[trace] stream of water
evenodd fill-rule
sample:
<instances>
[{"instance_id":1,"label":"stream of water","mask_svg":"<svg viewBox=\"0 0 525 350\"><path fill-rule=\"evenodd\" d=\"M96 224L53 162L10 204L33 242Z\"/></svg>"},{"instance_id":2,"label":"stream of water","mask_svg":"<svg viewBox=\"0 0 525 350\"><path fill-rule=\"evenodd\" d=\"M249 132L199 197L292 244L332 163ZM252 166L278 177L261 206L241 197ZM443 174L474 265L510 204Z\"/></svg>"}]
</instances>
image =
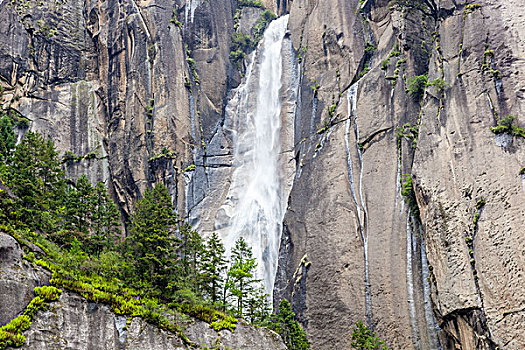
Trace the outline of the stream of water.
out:
<instances>
[{"instance_id":1,"label":"stream of water","mask_svg":"<svg viewBox=\"0 0 525 350\"><path fill-rule=\"evenodd\" d=\"M222 234L225 247L229 252L238 238L242 236L252 248L253 254L258 263L257 278L262 279L267 293L271 296L276 272L283 216L284 212L282 197L279 157L281 150L281 96L282 56L281 52L283 41L287 28L288 16L284 16L270 23L256 53L252 55L243 84L236 90L240 97L232 115L227 115L233 135L234 153L233 158L234 170L226 204L222 207L231 219L226 225L222 224L226 228Z\"/></svg>"}]
</instances>

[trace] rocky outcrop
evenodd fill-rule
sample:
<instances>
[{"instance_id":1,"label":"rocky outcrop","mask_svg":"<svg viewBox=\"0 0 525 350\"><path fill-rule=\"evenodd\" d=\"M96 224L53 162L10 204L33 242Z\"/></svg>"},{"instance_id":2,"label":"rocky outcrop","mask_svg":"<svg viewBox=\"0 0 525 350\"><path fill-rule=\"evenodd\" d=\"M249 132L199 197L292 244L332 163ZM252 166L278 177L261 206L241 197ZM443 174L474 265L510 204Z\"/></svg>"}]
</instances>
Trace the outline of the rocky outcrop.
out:
<instances>
[{"instance_id":1,"label":"rocky outcrop","mask_svg":"<svg viewBox=\"0 0 525 350\"><path fill-rule=\"evenodd\" d=\"M520 283L525 265L521 263L523 215L523 184L519 172L524 160L523 139L493 134L490 129L499 117L514 113L523 122L524 99L519 83L525 30L523 23L509 13L518 4L487 1L470 4L464 2L398 1L394 4L385 1L345 2L310 2L294 1L290 13L290 26L295 47L304 59L303 93L314 80L319 84L314 93L302 95L302 115L312 115L315 123L305 122L300 127L316 146L295 151L301 165L291 195L285 223L276 291L291 299L317 349L347 349L352 324L359 319L365 320L394 348L438 348L465 349L522 348L525 338L517 333L523 310ZM421 215L421 228L411 203L405 204L401 193L404 174L412 174ZM420 103L410 88L411 77L428 74L429 85ZM317 136L309 125L323 126L320 120L335 120ZM409 126L419 130L419 135L410 135ZM338 106L333 114L326 110L331 104Z\"/></svg>"},{"instance_id":2,"label":"rocky outcrop","mask_svg":"<svg viewBox=\"0 0 525 350\"><path fill-rule=\"evenodd\" d=\"M139 318L135 318L126 326L127 318L113 314L106 305L89 303L80 296L69 293L63 293L58 302L52 303L47 311L38 313L29 330L23 334L28 338L24 349L70 349L74 350L89 349L148 349L152 350L189 349L190 347L174 334L161 330ZM200 321L193 321L186 325L184 332L188 338L201 348L228 349L255 349L282 350L286 349L280 337L275 333L266 329L250 326L244 323L239 323L234 333L227 330L218 333L210 328L208 324Z\"/></svg>"},{"instance_id":3,"label":"rocky outcrop","mask_svg":"<svg viewBox=\"0 0 525 350\"><path fill-rule=\"evenodd\" d=\"M0 292L1 298L0 319L0 324L5 325L19 314L24 311L26 306L34 298L33 291L34 287L41 285L49 281L50 276L43 272L31 269L29 263L21 258L21 250L16 240L10 236L0 232Z\"/></svg>"},{"instance_id":4,"label":"rocky outcrop","mask_svg":"<svg viewBox=\"0 0 525 350\"><path fill-rule=\"evenodd\" d=\"M186 349L192 348L178 336L147 323L140 318L135 318L129 323L127 317L115 315L107 305L89 302L79 295L65 291L56 302L51 303L46 311L38 311L33 320L30 329L24 332L27 341L22 349L70 349L74 350L89 349ZM22 251L15 239L8 235L0 233L0 304L0 325L5 324L22 312L33 298L33 288L49 283L49 274L33 267L26 261L22 259ZM207 323L180 316L184 334L199 348L230 349L249 349L282 350L286 349L279 335L267 329L251 326L243 322L239 322L234 332L227 330L216 332Z\"/></svg>"}]
</instances>

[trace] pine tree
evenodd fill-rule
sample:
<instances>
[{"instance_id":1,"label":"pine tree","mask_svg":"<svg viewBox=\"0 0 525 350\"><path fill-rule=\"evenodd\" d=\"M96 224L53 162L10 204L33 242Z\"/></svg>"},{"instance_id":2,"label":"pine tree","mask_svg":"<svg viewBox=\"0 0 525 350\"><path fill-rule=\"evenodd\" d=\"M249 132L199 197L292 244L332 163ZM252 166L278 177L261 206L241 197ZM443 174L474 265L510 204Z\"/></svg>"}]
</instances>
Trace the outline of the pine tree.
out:
<instances>
[{"instance_id":1,"label":"pine tree","mask_svg":"<svg viewBox=\"0 0 525 350\"><path fill-rule=\"evenodd\" d=\"M95 206L92 216L92 222L91 227L92 231L91 238L94 253L98 255L105 248L112 248L115 244L121 234L120 225L120 214L118 208L111 198L110 198L105 185L101 181L94 187L93 202Z\"/></svg>"},{"instance_id":2,"label":"pine tree","mask_svg":"<svg viewBox=\"0 0 525 350\"><path fill-rule=\"evenodd\" d=\"M225 249L216 232L214 232L208 240L206 244L202 261L203 289L205 296L209 298L213 304L217 304L220 296L219 294L223 287L224 279L224 273L226 270L227 264L227 260L225 257Z\"/></svg>"},{"instance_id":3,"label":"pine tree","mask_svg":"<svg viewBox=\"0 0 525 350\"><path fill-rule=\"evenodd\" d=\"M179 251L179 255L180 259L179 264L181 271L180 275L181 279L180 287L187 289L196 295L200 295L201 293L202 278L201 273L201 262L204 251L204 243L197 231L193 230L189 224L184 222L180 225L179 232L181 243Z\"/></svg>"},{"instance_id":4,"label":"pine tree","mask_svg":"<svg viewBox=\"0 0 525 350\"><path fill-rule=\"evenodd\" d=\"M126 240L126 256L134 265L135 273L145 281L162 291L167 291L170 281L170 276L174 272L173 265L177 260L176 249L179 243L175 235L177 217L173 210L170 196L166 187L159 183L151 190L147 190L142 198L137 202L135 210L131 220L131 234Z\"/></svg>"},{"instance_id":5,"label":"pine tree","mask_svg":"<svg viewBox=\"0 0 525 350\"><path fill-rule=\"evenodd\" d=\"M269 320L270 315L271 311L268 294L267 295L263 286L259 286L252 291L246 298L246 307L245 316L248 321L252 324L261 325L265 326Z\"/></svg>"},{"instance_id":6,"label":"pine tree","mask_svg":"<svg viewBox=\"0 0 525 350\"><path fill-rule=\"evenodd\" d=\"M241 237L236 241L235 246L232 250L232 254L231 258L232 264L227 273L228 277L225 287L227 289L225 295L229 292L236 302L235 311L238 317L243 317L245 309L245 302L250 294L254 292L257 284L262 281L255 279L255 272L257 265L255 258L253 258L251 247L249 247L244 239Z\"/></svg>"},{"instance_id":7,"label":"pine tree","mask_svg":"<svg viewBox=\"0 0 525 350\"><path fill-rule=\"evenodd\" d=\"M353 331L351 339L351 345L353 349L362 350L388 350L388 346L384 345L384 341L380 340L369 328L364 325L362 321L358 321Z\"/></svg>"},{"instance_id":8,"label":"pine tree","mask_svg":"<svg viewBox=\"0 0 525 350\"><path fill-rule=\"evenodd\" d=\"M15 148L16 140L16 136L13 128L13 124L11 119L2 111L0 111L0 162L7 162L12 150Z\"/></svg>"},{"instance_id":9,"label":"pine tree","mask_svg":"<svg viewBox=\"0 0 525 350\"><path fill-rule=\"evenodd\" d=\"M306 336L306 334L299 324L295 319L295 313L292 311L290 303L286 299L282 299L279 305L278 313L275 315L275 319L271 327L274 330L280 335L289 350L306 350L310 348L310 344Z\"/></svg>"},{"instance_id":10,"label":"pine tree","mask_svg":"<svg viewBox=\"0 0 525 350\"><path fill-rule=\"evenodd\" d=\"M91 217L95 206L94 199L94 189L86 175L81 175L73 186L69 187L66 193L66 228L71 230L75 230L82 233L87 236L91 221Z\"/></svg>"},{"instance_id":11,"label":"pine tree","mask_svg":"<svg viewBox=\"0 0 525 350\"><path fill-rule=\"evenodd\" d=\"M53 141L45 140L39 133L28 132L20 144L16 147L6 173L7 184L18 198L20 206L19 212L22 221L38 229L49 230L53 229L57 219L57 212L60 212L59 204L63 200L65 193L65 181L63 177L63 172Z\"/></svg>"}]
</instances>

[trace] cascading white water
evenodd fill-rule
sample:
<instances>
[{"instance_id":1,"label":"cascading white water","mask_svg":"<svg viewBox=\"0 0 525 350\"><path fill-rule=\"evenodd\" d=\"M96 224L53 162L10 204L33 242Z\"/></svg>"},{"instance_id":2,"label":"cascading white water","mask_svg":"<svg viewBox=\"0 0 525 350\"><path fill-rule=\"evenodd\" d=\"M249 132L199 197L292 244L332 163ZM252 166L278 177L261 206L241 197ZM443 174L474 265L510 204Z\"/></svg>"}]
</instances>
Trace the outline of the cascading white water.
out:
<instances>
[{"instance_id":1,"label":"cascading white water","mask_svg":"<svg viewBox=\"0 0 525 350\"><path fill-rule=\"evenodd\" d=\"M232 130L234 147L233 163L235 167L226 203L220 208L229 218L228 222L216 222L216 229L224 228L221 233L225 247L229 252L239 237L243 237L252 248L253 254L258 263L257 277L263 280L266 291L271 297L276 272L283 216L283 207L279 155L281 151L281 102L280 98L282 67L281 49L288 22L288 16L284 16L270 23L257 52L253 55L243 83L236 92L240 96L235 100L238 104L231 115L227 115L228 125ZM251 99L256 96L256 100Z\"/></svg>"}]
</instances>

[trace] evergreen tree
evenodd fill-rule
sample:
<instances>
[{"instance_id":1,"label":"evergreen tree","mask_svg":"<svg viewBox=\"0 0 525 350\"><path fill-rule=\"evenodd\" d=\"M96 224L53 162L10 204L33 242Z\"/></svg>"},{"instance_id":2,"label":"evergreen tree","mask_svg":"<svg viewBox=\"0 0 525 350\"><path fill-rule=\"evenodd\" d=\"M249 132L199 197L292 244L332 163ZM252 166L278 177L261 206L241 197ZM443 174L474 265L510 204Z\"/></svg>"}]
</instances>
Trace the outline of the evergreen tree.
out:
<instances>
[{"instance_id":1,"label":"evergreen tree","mask_svg":"<svg viewBox=\"0 0 525 350\"><path fill-rule=\"evenodd\" d=\"M173 273L174 263L177 259L176 250L179 242L175 236L175 230L177 218L173 210L170 196L166 187L159 183L151 190L147 190L142 198L137 203L131 219L131 234L126 240L126 257L133 263L135 274L151 285L165 292L170 284L170 277Z\"/></svg>"},{"instance_id":2,"label":"evergreen tree","mask_svg":"<svg viewBox=\"0 0 525 350\"><path fill-rule=\"evenodd\" d=\"M295 313L292 311L290 303L286 299L282 299L279 305L278 313L275 315L275 319L271 327L274 330L281 336L288 349L293 350L306 350L310 348L310 344L303 329L295 319Z\"/></svg>"},{"instance_id":3,"label":"evergreen tree","mask_svg":"<svg viewBox=\"0 0 525 350\"><path fill-rule=\"evenodd\" d=\"M225 249L216 232L214 232L207 242L205 248L202 260L202 267L203 289L205 296L209 298L213 304L217 304L219 300L221 289L222 291L224 280L224 273L226 270L227 264L227 260L225 257Z\"/></svg>"},{"instance_id":4,"label":"evergreen tree","mask_svg":"<svg viewBox=\"0 0 525 350\"><path fill-rule=\"evenodd\" d=\"M369 328L364 325L362 321L358 321L353 331L351 339L351 345L353 349L362 350L388 350L388 346L384 345L384 341L380 340Z\"/></svg>"},{"instance_id":5,"label":"evergreen tree","mask_svg":"<svg viewBox=\"0 0 525 350\"><path fill-rule=\"evenodd\" d=\"M95 206L94 199L94 189L86 175L81 175L73 186L69 187L66 193L66 208L67 222L66 227L71 230L75 230L82 233L87 236L89 227L91 222L91 217Z\"/></svg>"},{"instance_id":6,"label":"evergreen tree","mask_svg":"<svg viewBox=\"0 0 525 350\"><path fill-rule=\"evenodd\" d=\"M0 162L7 162L8 159L11 152L15 147L16 141L16 136L13 128L13 124L11 119L2 111L0 111Z\"/></svg>"},{"instance_id":7,"label":"evergreen tree","mask_svg":"<svg viewBox=\"0 0 525 350\"><path fill-rule=\"evenodd\" d=\"M95 208L92 214L92 221L91 228L92 230L91 239L93 247L95 253L98 254L105 248L109 248L113 247L121 234L120 225L120 214L117 206L109 196L105 185L101 181L94 187L93 201Z\"/></svg>"},{"instance_id":8,"label":"evergreen tree","mask_svg":"<svg viewBox=\"0 0 525 350\"><path fill-rule=\"evenodd\" d=\"M270 316L271 311L271 307L269 301L269 297L266 293L264 287L260 286L252 291L246 298L246 307L245 316L248 321L252 324L254 324L266 326Z\"/></svg>"},{"instance_id":9,"label":"evergreen tree","mask_svg":"<svg viewBox=\"0 0 525 350\"><path fill-rule=\"evenodd\" d=\"M201 263L204 252L204 243L197 231L193 230L189 224L184 222L180 225L179 232L181 243L179 250L179 266L181 270L180 277L180 288L188 289L188 290L197 295L201 295Z\"/></svg>"},{"instance_id":10,"label":"evergreen tree","mask_svg":"<svg viewBox=\"0 0 525 350\"><path fill-rule=\"evenodd\" d=\"M57 217L60 213L59 203L63 200L65 189L65 181L63 177L63 171L53 141L45 140L39 133L28 132L20 144L16 147L6 174L6 182L18 199L20 204L20 218L27 224L39 229L52 229L56 223Z\"/></svg>"},{"instance_id":11,"label":"evergreen tree","mask_svg":"<svg viewBox=\"0 0 525 350\"><path fill-rule=\"evenodd\" d=\"M251 247L249 247L244 239L241 237L236 241L235 246L232 250L232 254L231 258L232 264L227 273L228 278L225 287L226 289L225 298L227 293L231 294L236 302L235 311L238 317L244 317L245 303L248 298L255 290L256 286L261 281L256 279L254 275L257 267L256 261L253 257Z\"/></svg>"}]
</instances>

